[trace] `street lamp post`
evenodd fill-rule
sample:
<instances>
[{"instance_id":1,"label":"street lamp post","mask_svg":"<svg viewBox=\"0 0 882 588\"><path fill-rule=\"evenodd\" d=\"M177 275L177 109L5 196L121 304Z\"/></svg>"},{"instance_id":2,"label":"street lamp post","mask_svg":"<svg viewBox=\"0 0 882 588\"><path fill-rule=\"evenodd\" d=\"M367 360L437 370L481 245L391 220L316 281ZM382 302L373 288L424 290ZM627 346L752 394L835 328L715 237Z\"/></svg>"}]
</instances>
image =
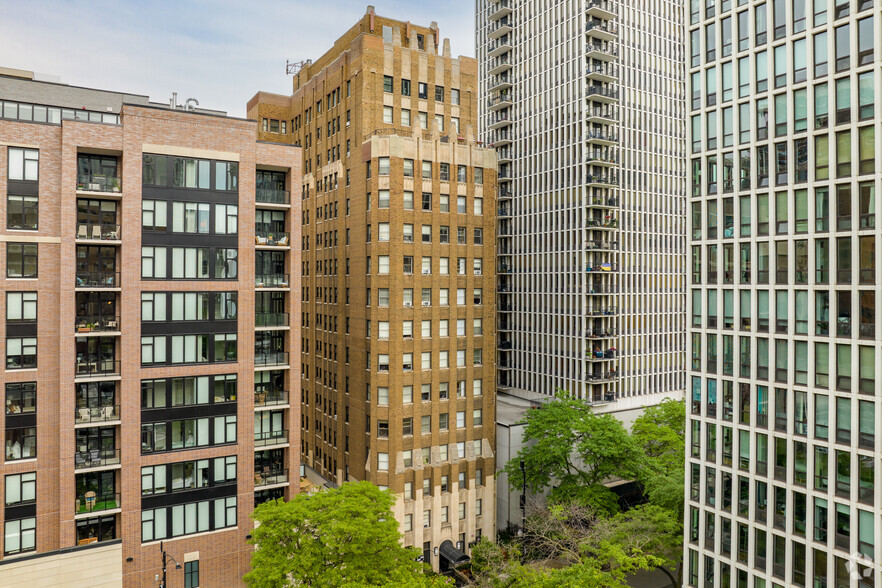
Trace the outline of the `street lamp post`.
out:
<instances>
[{"instance_id":1,"label":"street lamp post","mask_svg":"<svg viewBox=\"0 0 882 588\"><path fill-rule=\"evenodd\" d=\"M161 540L160 546L162 557L162 579L160 584L160 588L167 588L167 559L171 559L175 564L175 569L180 571L181 566L172 556L168 555L164 548L164 544Z\"/></svg>"},{"instance_id":2,"label":"street lamp post","mask_svg":"<svg viewBox=\"0 0 882 588\"><path fill-rule=\"evenodd\" d=\"M526 480L525 461L520 459L520 467L522 475L522 493L520 499L520 505L522 512L522 517L521 534L524 535L526 528ZM526 556L526 545L522 541L522 551L524 556Z\"/></svg>"}]
</instances>

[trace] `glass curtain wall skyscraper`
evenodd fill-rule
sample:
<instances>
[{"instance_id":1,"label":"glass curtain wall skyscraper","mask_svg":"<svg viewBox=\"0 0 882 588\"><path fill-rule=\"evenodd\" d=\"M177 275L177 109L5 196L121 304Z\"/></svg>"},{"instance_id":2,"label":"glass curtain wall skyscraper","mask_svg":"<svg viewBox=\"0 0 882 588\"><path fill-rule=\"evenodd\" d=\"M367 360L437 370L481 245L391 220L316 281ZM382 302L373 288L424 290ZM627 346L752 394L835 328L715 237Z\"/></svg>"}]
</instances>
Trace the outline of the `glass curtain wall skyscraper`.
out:
<instances>
[{"instance_id":1,"label":"glass curtain wall skyscraper","mask_svg":"<svg viewBox=\"0 0 882 588\"><path fill-rule=\"evenodd\" d=\"M690 182L689 404L687 450L685 582L690 586L872 586L880 581L880 528L879 439L876 432L882 406L877 395L880 346L876 312L878 295L876 204L880 118L874 99L879 92L880 2L869 0L692 0L687 2Z\"/></svg>"}]
</instances>

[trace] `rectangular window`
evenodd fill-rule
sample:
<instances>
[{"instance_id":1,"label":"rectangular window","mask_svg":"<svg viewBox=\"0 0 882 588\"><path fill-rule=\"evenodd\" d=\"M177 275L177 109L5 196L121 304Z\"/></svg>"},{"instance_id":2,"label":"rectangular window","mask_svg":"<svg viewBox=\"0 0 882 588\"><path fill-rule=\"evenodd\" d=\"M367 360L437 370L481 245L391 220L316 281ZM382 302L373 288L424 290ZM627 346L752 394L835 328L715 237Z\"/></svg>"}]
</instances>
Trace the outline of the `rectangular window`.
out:
<instances>
[{"instance_id":1,"label":"rectangular window","mask_svg":"<svg viewBox=\"0 0 882 588\"><path fill-rule=\"evenodd\" d=\"M8 159L8 180L21 181L38 181L39 177L39 151L35 149L24 149L11 147L7 149Z\"/></svg>"}]
</instances>

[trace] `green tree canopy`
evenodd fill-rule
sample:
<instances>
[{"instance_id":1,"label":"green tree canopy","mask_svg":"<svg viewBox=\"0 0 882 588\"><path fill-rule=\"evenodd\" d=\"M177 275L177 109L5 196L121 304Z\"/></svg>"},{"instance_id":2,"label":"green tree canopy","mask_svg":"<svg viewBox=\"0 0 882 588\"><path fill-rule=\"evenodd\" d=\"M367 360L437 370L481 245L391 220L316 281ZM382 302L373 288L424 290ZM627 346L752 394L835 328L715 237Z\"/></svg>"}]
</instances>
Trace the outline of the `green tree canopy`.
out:
<instances>
[{"instance_id":1,"label":"green tree canopy","mask_svg":"<svg viewBox=\"0 0 882 588\"><path fill-rule=\"evenodd\" d=\"M597 512L614 512L616 508L616 496L602 483L613 478L634 479L641 463L642 452L619 421L613 415L597 415L586 402L559 390L554 400L527 413L524 437L525 447L504 468L513 487L519 487L524 480L520 467L520 460L525 461L526 480L532 491L537 492L554 485L550 495L552 501L574 501L590 506Z\"/></svg>"},{"instance_id":2,"label":"green tree canopy","mask_svg":"<svg viewBox=\"0 0 882 588\"><path fill-rule=\"evenodd\" d=\"M391 493L380 489L368 482L344 483L337 489L297 495L287 502L281 500L266 502L255 509L253 517L260 524L254 529L252 541L257 547L251 561L252 570L243 578L251 588L278 588L303 585L325 587L355 586L414 587L450 585L446 578L426 575L427 566L416 561L420 554L416 548L403 548L397 522L391 510L395 500Z\"/></svg>"},{"instance_id":3,"label":"green tree canopy","mask_svg":"<svg viewBox=\"0 0 882 588\"><path fill-rule=\"evenodd\" d=\"M682 520L684 501L685 443L685 402L667 399L657 405L647 408L641 416L636 419L632 427L632 437L644 453L643 462L637 473L637 479L642 483L651 502L671 510Z\"/></svg>"}]
</instances>

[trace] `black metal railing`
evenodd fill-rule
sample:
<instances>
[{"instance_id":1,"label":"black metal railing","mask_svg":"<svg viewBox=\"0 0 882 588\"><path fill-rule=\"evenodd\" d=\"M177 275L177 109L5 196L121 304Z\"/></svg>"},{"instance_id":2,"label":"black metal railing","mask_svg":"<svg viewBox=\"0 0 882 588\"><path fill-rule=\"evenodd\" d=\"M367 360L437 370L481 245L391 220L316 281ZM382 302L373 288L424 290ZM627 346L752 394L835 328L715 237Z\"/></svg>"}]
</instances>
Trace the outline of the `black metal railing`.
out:
<instances>
[{"instance_id":1,"label":"black metal railing","mask_svg":"<svg viewBox=\"0 0 882 588\"><path fill-rule=\"evenodd\" d=\"M75 275L77 288L115 288L120 286L120 272L110 271L81 271L77 270Z\"/></svg>"},{"instance_id":2,"label":"black metal railing","mask_svg":"<svg viewBox=\"0 0 882 588\"><path fill-rule=\"evenodd\" d=\"M254 486L258 487L283 483L288 482L288 469L281 469L279 470L272 470L255 472L254 482Z\"/></svg>"},{"instance_id":3,"label":"black metal railing","mask_svg":"<svg viewBox=\"0 0 882 588\"><path fill-rule=\"evenodd\" d=\"M75 321L75 329L77 333L108 332L119 331L120 320L120 316L83 316L77 315Z\"/></svg>"},{"instance_id":4,"label":"black metal railing","mask_svg":"<svg viewBox=\"0 0 882 588\"><path fill-rule=\"evenodd\" d=\"M290 194L287 190L282 190L263 188L256 188L256 202L260 203L279 204L290 204Z\"/></svg>"},{"instance_id":5,"label":"black metal railing","mask_svg":"<svg viewBox=\"0 0 882 588\"><path fill-rule=\"evenodd\" d=\"M82 223L77 223L76 235L76 239L81 240L121 240L121 226L117 224L104 224Z\"/></svg>"},{"instance_id":6,"label":"black metal railing","mask_svg":"<svg viewBox=\"0 0 882 588\"><path fill-rule=\"evenodd\" d=\"M75 377L88 377L118 375L120 372L120 361L113 359L75 359Z\"/></svg>"},{"instance_id":7,"label":"black metal railing","mask_svg":"<svg viewBox=\"0 0 882 588\"><path fill-rule=\"evenodd\" d=\"M77 407L75 414L75 424L101 423L109 421L113 421L120 420L120 405L104 405L106 406L83 407Z\"/></svg>"},{"instance_id":8,"label":"black metal railing","mask_svg":"<svg viewBox=\"0 0 882 588\"><path fill-rule=\"evenodd\" d=\"M254 433L254 446L257 447L280 444L288 442L288 433L287 428L283 430L274 430Z\"/></svg>"},{"instance_id":9,"label":"black metal railing","mask_svg":"<svg viewBox=\"0 0 882 588\"><path fill-rule=\"evenodd\" d=\"M78 451L74 453L75 469L79 469L101 467L120 464L120 449L95 449L93 450Z\"/></svg>"},{"instance_id":10,"label":"black metal railing","mask_svg":"<svg viewBox=\"0 0 882 588\"><path fill-rule=\"evenodd\" d=\"M289 356L288 352L256 352L254 358L254 366L264 366L287 365L289 361Z\"/></svg>"},{"instance_id":11,"label":"black metal railing","mask_svg":"<svg viewBox=\"0 0 882 588\"><path fill-rule=\"evenodd\" d=\"M75 499L75 515L91 513L120 508L120 493L98 494L93 491L90 491L85 493L77 495Z\"/></svg>"},{"instance_id":12,"label":"black metal railing","mask_svg":"<svg viewBox=\"0 0 882 588\"><path fill-rule=\"evenodd\" d=\"M290 246L290 236L288 232L272 231L255 231L255 239L256 245L275 246Z\"/></svg>"},{"instance_id":13,"label":"black metal railing","mask_svg":"<svg viewBox=\"0 0 882 588\"><path fill-rule=\"evenodd\" d=\"M264 274L255 276L255 287L260 288L270 288L289 287L289 276L286 274Z\"/></svg>"},{"instance_id":14,"label":"black metal railing","mask_svg":"<svg viewBox=\"0 0 882 588\"><path fill-rule=\"evenodd\" d=\"M276 327L287 326L290 324L289 319L289 313L281 312L257 312L255 315L255 327Z\"/></svg>"},{"instance_id":15,"label":"black metal railing","mask_svg":"<svg viewBox=\"0 0 882 588\"><path fill-rule=\"evenodd\" d=\"M121 193L121 178L99 174L78 174L77 179L77 190L82 191L109 192Z\"/></svg>"},{"instance_id":16,"label":"black metal railing","mask_svg":"<svg viewBox=\"0 0 882 588\"><path fill-rule=\"evenodd\" d=\"M254 406L269 406L287 404L289 400L289 395L287 390L267 390L263 391L255 391Z\"/></svg>"}]
</instances>

